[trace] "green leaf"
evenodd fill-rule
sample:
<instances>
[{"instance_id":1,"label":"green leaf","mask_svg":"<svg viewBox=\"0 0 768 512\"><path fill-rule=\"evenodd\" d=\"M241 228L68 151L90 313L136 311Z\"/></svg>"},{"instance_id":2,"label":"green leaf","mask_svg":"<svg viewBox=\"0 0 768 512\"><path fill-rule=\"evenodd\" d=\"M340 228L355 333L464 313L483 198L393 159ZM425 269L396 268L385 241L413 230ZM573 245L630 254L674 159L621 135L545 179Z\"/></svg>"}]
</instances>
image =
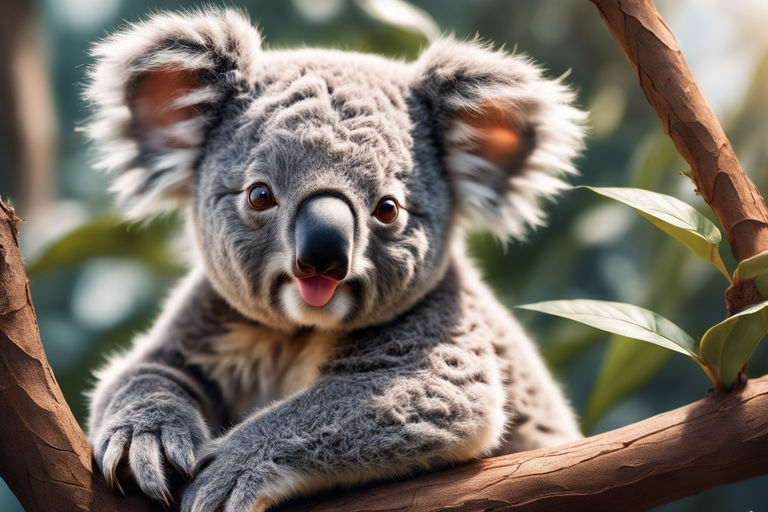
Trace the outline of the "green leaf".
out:
<instances>
[{"instance_id":1,"label":"green leaf","mask_svg":"<svg viewBox=\"0 0 768 512\"><path fill-rule=\"evenodd\" d=\"M139 260L154 270L162 274L177 274L183 268L178 259L171 254L168 241L173 239L178 223L172 218L161 218L144 225L126 223L115 216L109 215L97 219L73 230L47 247L38 255L26 263L25 269L31 280L44 273L79 264L94 257L113 256Z\"/></svg>"},{"instance_id":2,"label":"green leaf","mask_svg":"<svg viewBox=\"0 0 768 512\"><path fill-rule=\"evenodd\" d=\"M698 361L698 357L695 351L695 342L689 335L669 320L649 310L628 304L613 302L582 299L570 300L546 301L517 307L524 309L541 312L574 320L608 332L652 343L687 355Z\"/></svg>"},{"instance_id":3,"label":"green leaf","mask_svg":"<svg viewBox=\"0 0 768 512\"><path fill-rule=\"evenodd\" d=\"M713 265L730 281L730 276L722 260L718 250L718 245L722 238L720 231L712 222L690 205L671 196L637 188L613 187L596 187L582 186L599 194L623 203L633 208L666 233L680 242L696 254Z\"/></svg>"},{"instance_id":4,"label":"green leaf","mask_svg":"<svg viewBox=\"0 0 768 512\"><path fill-rule=\"evenodd\" d=\"M700 347L701 357L719 376L724 388L729 389L732 385L741 368L751 355L761 340L768 332L768 300L749 307L710 328L701 339Z\"/></svg>"},{"instance_id":5,"label":"green leaf","mask_svg":"<svg viewBox=\"0 0 768 512\"><path fill-rule=\"evenodd\" d=\"M765 251L742 261L738 265L734 273L734 278L745 279L754 278L755 284L762 297L768 297L768 251Z\"/></svg>"},{"instance_id":6,"label":"green leaf","mask_svg":"<svg viewBox=\"0 0 768 512\"><path fill-rule=\"evenodd\" d=\"M672 353L659 347L621 336L614 336L612 341L602 361L598 375L594 383L581 420L582 430L586 433L590 433L600 418L618 402L627 395L641 386L657 373L669 358Z\"/></svg>"}]
</instances>

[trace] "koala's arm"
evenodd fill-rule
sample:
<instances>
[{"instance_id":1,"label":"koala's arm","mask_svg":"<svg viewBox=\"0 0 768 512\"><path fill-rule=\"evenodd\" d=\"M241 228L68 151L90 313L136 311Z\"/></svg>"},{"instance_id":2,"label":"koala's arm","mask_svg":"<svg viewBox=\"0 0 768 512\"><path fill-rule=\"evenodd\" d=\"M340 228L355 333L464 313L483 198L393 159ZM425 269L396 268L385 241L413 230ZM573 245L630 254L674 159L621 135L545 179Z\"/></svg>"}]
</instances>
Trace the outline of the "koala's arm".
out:
<instances>
[{"instance_id":1,"label":"koala's arm","mask_svg":"<svg viewBox=\"0 0 768 512\"><path fill-rule=\"evenodd\" d=\"M168 489L164 466L168 463L184 475L191 476L197 449L210 438L208 425L217 423L219 414L216 408L220 403L212 393L213 388L203 375L187 362L186 354L219 324L213 324L214 314L221 315L215 295L202 277L193 273L176 290L160 319L149 333L137 339L129 352L113 358L97 375L98 383L92 392L89 423L89 440L93 448L96 461L109 485L120 485L116 478L116 470L121 460L126 460L135 479L144 492L156 499L168 502Z\"/></svg>"},{"instance_id":2,"label":"koala's arm","mask_svg":"<svg viewBox=\"0 0 768 512\"><path fill-rule=\"evenodd\" d=\"M307 389L258 412L203 449L200 472L185 493L182 508L184 512L215 510L241 511L262 510L286 498L329 487L404 474L482 455L493 449L500 440L505 422L502 389L488 331L461 320L459 298L449 285L441 285L395 323L357 332L324 369L320 378Z\"/></svg>"}]
</instances>

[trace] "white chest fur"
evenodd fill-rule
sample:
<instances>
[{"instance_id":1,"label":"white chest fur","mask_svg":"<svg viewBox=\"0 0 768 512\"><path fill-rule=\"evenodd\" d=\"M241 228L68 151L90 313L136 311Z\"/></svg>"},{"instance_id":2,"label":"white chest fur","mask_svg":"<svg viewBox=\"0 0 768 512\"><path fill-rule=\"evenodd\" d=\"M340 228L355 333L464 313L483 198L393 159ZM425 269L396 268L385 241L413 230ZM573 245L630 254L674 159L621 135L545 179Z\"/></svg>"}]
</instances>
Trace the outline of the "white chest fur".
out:
<instances>
[{"instance_id":1,"label":"white chest fur","mask_svg":"<svg viewBox=\"0 0 768 512\"><path fill-rule=\"evenodd\" d=\"M220 385L224 397L231 409L232 417L236 418L288 396L309 386L319 376L319 367L330 358L337 338L334 333L311 331L297 335L291 335L262 326L255 326L244 324L230 324L228 333L212 340L206 353L193 355L190 359L201 367L206 374Z\"/></svg>"}]
</instances>

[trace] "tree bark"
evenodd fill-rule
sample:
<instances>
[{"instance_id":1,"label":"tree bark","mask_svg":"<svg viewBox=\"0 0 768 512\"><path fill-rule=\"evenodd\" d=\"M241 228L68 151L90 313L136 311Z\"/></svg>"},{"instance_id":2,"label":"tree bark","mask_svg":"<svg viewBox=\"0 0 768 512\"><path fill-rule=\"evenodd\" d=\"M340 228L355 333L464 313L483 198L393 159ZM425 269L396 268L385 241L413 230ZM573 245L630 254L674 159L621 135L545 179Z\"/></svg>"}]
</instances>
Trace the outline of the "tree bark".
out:
<instances>
[{"instance_id":1,"label":"tree bark","mask_svg":"<svg viewBox=\"0 0 768 512\"><path fill-rule=\"evenodd\" d=\"M672 140L690 166L697 191L712 208L726 233L735 258L739 261L768 250L768 209L763 198L740 166L732 147L716 117L702 94L673 34L663 20L651 0L589 0L594 4L635 71L641 87L660 120L663 130Z\"/></svg>"},{"instance_id":2,"label":"tree bark","mask_svg":"<svg viewBox=\"0 0 768 512\"><path fill-rule=\"evenodd\" d=\"M711 395L694 403L619 429L564 445L481 460L458 467L405 481L352 492L323 500L310 499L283 507L279 512L326 512L343 510L347 512L404 511L514 511L643 510L698 493L708 488L768 473L768 376L750 380L746 387L735 393Z\"/></svg>"},{"instance_id":3,"label":"tree bark","mask_svg":"<svg viewBox=\"0 0 768 512\"><path fill-rule=\"evenodd\" d=\"M673 34L656 9L652 0L589 0L594 4L635 71L640 85L661 123L663 130L671 139L692 170L691 176L698 192L712 208L725 232L734 256L739 261L768 250L768 208L763 198L741 167L731 145L714 113L702 94ZM726 297L728 316L761 299L753 279L735 280Z\"/></svg>"},{"instance_id":4,"label":"tree bark","mask_svg":"<svg viewBox=\"0 0 768 512\"><path fill-rule=\"evenodd\" d=\"M626 427L562 446L514 454L476 462L402 482L292 503L280 508L285 512L342 510L349 511L407 510L413 512L432 510L468 511L483 510L593 510L622 508L642 510L720 485L768 473L768 375L735 392L714 394L692 404ZM160 508L144 499L135 487L126 488L127 499L108 490L94 470L91 451L60 390L44 354L17 243L16 216L0 202L0 408L4 415L0 428L0 474L28 511L148 511ZM768 249L768 211L761 196L740 168L729 142L700 92L673 37L650 0L592 0L637 71L638 79L667 132L692 168L697 190L714 209L739 261Z\"/></svg>"},{"instance_id":5,"label":"tree bark","mask_svg":"<svg viewBox=\"0 0 768 512\"><path fill-rule=\"evenodd\" d=\"M139 493L134 493L125 500L107 489L102 478L94 470L91 452L84 435L67 404L45 356L40 339L28 281L24 271L19 251L16 225L19 220L11 209L0 202L0 410L3 416L0 426L0 474L28 512L71 511L119 511L142 512L153 510Z\"/></svg>"},{"instance_id":6,"label":"tree bark","mask_svg":"<svg viewBox=\"0 0 768 512\"><path fill-rule=\"evenodd\" d=\"M345 510L350 511L406 510L413 512L440 510L463 511L498 510L588 510L609 509L619 502L626 508L645 509L719 485L768 473L768 376L752 381L737 393L715 394L692 404L626 427L562 446L514 454L476 462L402 482L292 503L278 509L284 512ZM67 405L43 353L29 291L17 245L16 216L0 202L0 408L4 415L0 428L0 473L28 512L68 511L133 512L160 510L160 505L148 502L135 487L126 487L126 499L109 490L95 471L87 441Z\"/></svg>"}]
</instances>

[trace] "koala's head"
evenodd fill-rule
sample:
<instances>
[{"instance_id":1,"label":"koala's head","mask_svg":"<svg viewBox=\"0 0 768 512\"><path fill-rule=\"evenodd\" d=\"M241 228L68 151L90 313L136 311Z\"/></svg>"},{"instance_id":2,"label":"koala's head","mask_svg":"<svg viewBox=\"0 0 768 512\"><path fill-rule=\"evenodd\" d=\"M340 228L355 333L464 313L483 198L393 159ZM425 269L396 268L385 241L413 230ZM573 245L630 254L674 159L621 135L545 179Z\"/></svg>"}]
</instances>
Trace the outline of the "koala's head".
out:
<instances>
[{"instance_id":1,"label":"koala's head","mask_svg":"<svg viewBox=\"0 0 768 512\"><path fill-rule=\"evenodd\" d=\"M527 228L543 222L537 199L564 188L560 176L574 171L571 161L581 147L583 114L571 106L573 94L557 80L548 80L528 59L449 39L432 44L415 63L394 62L375 56L328 50L262 51L259 35L247 20L231 10L182 15L160 15L113 35L93 50L97 60L87 94L96 112L88 130L104 154L103 166L116 174L114 189L136 217L185 203L205 270L217 291L244 316L281 328L308 325L344 329L382 322L406 310L436 284L445 271L451 237L465 220L490 229L501 238L522 236Z\"/></svg>"}]
</instances>

